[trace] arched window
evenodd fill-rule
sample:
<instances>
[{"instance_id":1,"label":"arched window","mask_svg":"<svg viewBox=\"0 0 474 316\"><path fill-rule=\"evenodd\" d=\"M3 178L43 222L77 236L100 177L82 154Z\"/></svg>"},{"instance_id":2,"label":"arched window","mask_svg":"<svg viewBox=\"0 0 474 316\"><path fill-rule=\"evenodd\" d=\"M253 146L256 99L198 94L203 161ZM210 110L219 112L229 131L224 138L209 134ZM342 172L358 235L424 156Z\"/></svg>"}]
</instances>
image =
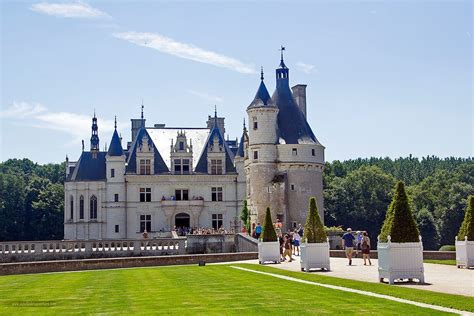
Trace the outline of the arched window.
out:
<instances>
[{"instance_id":1,"label":"arched window","mask_svg":"<svg viewBox=\"0 0 474 316\"><path fill-rule=\"evenodd\" d=\"M73 220L74 208L74 200L72 194L70 197L70 219Z\"/></svg>"},{"instance_id":2,"label":"arched window","mask_svg":"<svg viewBox=\"0 0 474 316\"><path fill-rule=\"evenodd\" d=\"M95 195L92 195L90 199L90 219L92 220L96 220L97 218L97 199Z\"/></svg>"},{"instance_id":3,"label":"arched window","mask_svg":"<svg viewBox=\"0 0 474 316\"><path fill-rule=\"evenodd\" d=\"M84 219L84 198L81 194L80 198L79 209L79 219Z\"/></svg>"}]
</instances>

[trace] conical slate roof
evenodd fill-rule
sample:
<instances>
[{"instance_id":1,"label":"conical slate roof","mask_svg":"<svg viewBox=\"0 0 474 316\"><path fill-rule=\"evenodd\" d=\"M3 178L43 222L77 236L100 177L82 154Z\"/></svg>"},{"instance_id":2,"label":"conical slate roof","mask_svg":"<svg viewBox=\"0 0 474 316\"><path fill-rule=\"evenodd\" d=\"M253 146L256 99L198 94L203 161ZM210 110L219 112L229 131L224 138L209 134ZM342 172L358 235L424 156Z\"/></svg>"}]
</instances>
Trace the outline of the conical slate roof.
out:
<instances>
[{"instance_id":1,"label":"conical slate roof","mask_svg":"<svg viewBox=\"0 0 474 316\"><path fill-rule=\"evenodd\" d=\"M274 106L269 93L264 83L263 79L263 75L262 73L261 80L261 81L258 89L253 101L252 102L249 106L250 109L250 107L269 106Z\"/></svg>"},{"instance_id":2,"label":"conical slate roof","mask_svg":"<svg viewBox=\"0 0 474 316\"><path fill-rule=\"evenodd\" d=\"M121 156L124 154L123 149L121 143L121 141L116 129L115 128L110 144L107 155L108 154L110 156Z\"/></svg>"}]
</instances>

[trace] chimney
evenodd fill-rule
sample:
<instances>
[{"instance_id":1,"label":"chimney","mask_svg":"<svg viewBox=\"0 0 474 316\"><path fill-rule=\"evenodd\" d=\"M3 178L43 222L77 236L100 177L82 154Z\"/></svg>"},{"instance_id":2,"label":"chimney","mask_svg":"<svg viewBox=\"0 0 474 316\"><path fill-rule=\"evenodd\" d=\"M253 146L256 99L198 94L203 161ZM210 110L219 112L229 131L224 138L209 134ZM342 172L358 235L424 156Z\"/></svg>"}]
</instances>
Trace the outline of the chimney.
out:
<instances>
[{"instance_id":1,"label":"chimney","mask_svg":"<svg viewBox=\"0 0 474 316\"><path fill-rule=\"evenodd\" d=\"M306 89L307 85L303 84L299 84L292 87L292 93L295 100L299 108L303 114L306 119L307 114L306 107Z\"/></svg>"},{"instance_id":2,"label":"chimney","mask_svg":"<svg viewBox=\"0 0 474 316\"><path fill-rule=\"evenodd\" d=\"M142 126L142 119L131 119L131 142L133 142ZM144 118L143 121L143 125L144 125L146 120Z\"/></svg>"},{"instance_id":3,"label":"chimney","mask_svg":"<svg viewBox=\"0 0 474 316\"><path fill-rule=\"evenodd\" d=\"M224 136L225 132L225 126L224 122L225 118L223 117L218 117L217 120L217 126L223 136ZM209 114L206 124L207 124L207 128L212 129L214 126L214 117L211 117Z\"/></svg>"}]
</instances>

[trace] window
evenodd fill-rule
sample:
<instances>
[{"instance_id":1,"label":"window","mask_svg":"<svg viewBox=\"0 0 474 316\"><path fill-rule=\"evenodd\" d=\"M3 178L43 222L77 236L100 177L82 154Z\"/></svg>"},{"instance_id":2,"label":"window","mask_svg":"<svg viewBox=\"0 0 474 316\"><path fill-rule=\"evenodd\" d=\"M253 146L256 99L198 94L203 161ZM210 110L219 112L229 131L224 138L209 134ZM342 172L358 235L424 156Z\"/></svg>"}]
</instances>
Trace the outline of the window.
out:
<instances>
[{"instance_id":1,"label":"window","mask_svg":"<svg viewBox=\"0 0 474 316\"><path fill-rule=\"evenodd\" d=\"M295 191L295 184L290 184L290 189L291 191Z\"/></svg>"},{"instance_id":2,"label":"window","mask_svg":"<svg viewBox=\"0 0 474 316\"><path fill-rule=\"evenodd\" d=\"M189 191L186 189L177 189L179 190L175 190L175 196L176 200L180 201L181 200L185 201L189 200Z\"/></svg>"},{"instance_id":3,"label":"window","mask_svg":"<svg viewBox=\"0 0 474 316\"><path fill-rule=\"evenodd\" d=\"M140 202L151 202L151 188L140 188Z\"/></svg>"},{"instance_id":4,"label":"window","mask_svg":"<svg viewBox=\"0 0 474 316\"><path fill-rule=\"evenodd\" d=\"M177 174L189 174L190 168L190 160L188 159L174 159L174 173Z\"/></svg>"},{"instance_id":5,"label":"window","mask_svg":"<svg viewBox=\"0 0 474 316\"><path fill-rule=\"evenodd\" d=\"M255 121L253 123L253 129L256 130L258 129L258 123L259 122Z\"/></svg>"},{"instance_id":6,"label":"window","mask_svg":"<svg viewBox=\"0 0 474 316\"><path fill-rule=\"evenodd\" d=\"M145 175L150 175L151 173L151 160L149 159L140 159L140 174Z\"/></svg>"},{"instance_id":7,"label":"window","mask_svg":"<svg viewBox=\"0 0 474 316\"><path fill-rule=\"evenodd\" d=\"M218 159L212 159L211 162L211 174L218 175L223 174L223 169L222 160Z\"/></svg>"},{"instance_id":8,"label":"window","mask_svg":"<svg viewBox=\"0 0 474 316\"><path fill-rule=\"evenodd\" d=\"M297 148L292 148L292 155L295 156L297 155Z\"/></svg>"},{"instance_id":9,"label":"window","mask_svg":"<svg viewBox=\"0 0 474 316\"><path fill-rule=\"evenodd\" d=\"M312 149L312 156L315 156L315 149Z\"/></svg>"},{"instance_id":10,"label":"window","mask_svg":"<svg viewBox=\"0 0 474 316\"><path fill-rule=\"evenodd\" d=\"M180 151L184 150L184 143L185 142L181 141L179 143L179 149Z\"/></svg>"},{"instance_id":11,"label":"window","mask_svg":"<svg viewBox=\"0 0 474 316\"><path fill-rule=\"evenodd\" d=\"M145 230L148 232L152 231L151 230L151 215L140 215L140 232L144 232Z\"/></svg>"},{"instance_id":12,"label":"window","mask_svg":"<svg viewBox=\"0 0 474 316\"><path fill-rule=\"evenodd\" d=\"M258 151L254 151L253 154L253 159L256 160L258 159Z\"/></svg>"},{"instance_id":13,"label":"window","mask_svg":"<svg viewBox=\"0 0 474 316\"><path fill-rule=\"evenodd\" d=\"M70 219L73 220L74 206L73 196L70 196Z\"/></svg>"},{"instance_id":14,"label":"window","mask_svg":"<svg viewBox=\"0 0 474 316\"><path fill-rule=\"evenodd\" d=\"M114 194L114 202L119 202L119 194Z\"/></svg>"},{"instance_id":15,"label":"window","mask_svg":"<svg viewBox=\"0 0 474 316\"><path fill-rule=\"evenodd\" d=\"M223 214L212 214L212 228L214 229L218 229L223 226Z\"/></svg>"},{"instance_id":16,"label":"window","mask_svg":"<svg viewBox=\"0 0 474 316\"><path fill-rule=\"evenodd\" d=\"M115 233L119 233L119 225L115 225Z\"/></svg>"},{"instance_id":17,"label":"window","mask_svg":"<svg viewBox=\"0 0 474 316\"><path fill-rule=\"evenodd\" d=\"M211 190L212 201L222 201L223 199L223 191L222 187L212 187Z\"/></svg>"},{"instance_id":18,"label":"window","mask_svg":"<svg viewBox=\"0 0 474 316\"><path fill-rule=\"evenodd\" d=\"M112 168L111 171L111 178L114 178L115 176L115 169Z\"/></svg>"},{"instance_id":19,"label":"window","mask_svg":"<svg viewBox=\"0 0 474 316\"><path fill-rule=\"evenodd\" d=\"M97 199L95 195L92 195L90 199L90 219L92 220L96 220L97 218Z\"/></svg>"},{"instance_id":20,"label":"window","mask_svg":"<svg viewBox=\"0 0 474 316\"><path fill-rule=\"evenodd\" d=\"M84 198L81 194L80 198L79 209L79 219L84 219Z\"/></svg>"},{"instance_id":21,"label":"window","mask_svg":"<svg viewBox=\"0 0 474 316\"><path fill-rule=\"evenodd\" d=\"M190 160L188 159L183 159L182 162L182 174L189 174L190 172Z\"/></svg>"}]
</instances>

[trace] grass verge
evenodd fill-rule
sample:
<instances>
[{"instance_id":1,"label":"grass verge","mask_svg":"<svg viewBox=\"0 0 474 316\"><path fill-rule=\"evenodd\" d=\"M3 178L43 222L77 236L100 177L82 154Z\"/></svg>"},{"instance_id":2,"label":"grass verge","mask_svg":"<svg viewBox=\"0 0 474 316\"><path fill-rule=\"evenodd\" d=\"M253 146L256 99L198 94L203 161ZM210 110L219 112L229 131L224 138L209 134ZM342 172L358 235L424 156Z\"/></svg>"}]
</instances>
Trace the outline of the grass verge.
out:
<instances>
[{"instance_id":1,"label":"grass verge","mask_svg":"<svg viewBox=\"0 0 474 316\"><path fill-rule=\"evenodd\" d=\"M456 265L456 260L439 260L425 259L424 262L425 263L439 264L448 265Z\"/></svg>"}]
</instances>

